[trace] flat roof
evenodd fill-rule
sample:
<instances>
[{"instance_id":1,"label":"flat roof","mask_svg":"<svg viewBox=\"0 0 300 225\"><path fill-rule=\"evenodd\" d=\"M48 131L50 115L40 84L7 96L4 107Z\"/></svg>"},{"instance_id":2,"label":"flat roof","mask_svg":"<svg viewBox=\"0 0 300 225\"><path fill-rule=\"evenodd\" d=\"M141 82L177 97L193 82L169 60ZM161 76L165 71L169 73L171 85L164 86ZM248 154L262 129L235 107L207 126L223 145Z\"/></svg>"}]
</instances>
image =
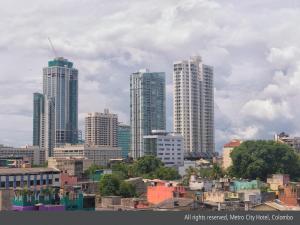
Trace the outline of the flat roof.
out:
<instances>
[{"instance_id":1,"label":"flat roof","mask_svg":"<svg viewBox=\"0 0 300 225\"><path fill-rule=\"evenodd\" d=\"M60 174L60 170L53 168L44 168L40 167L42 168L0 168L0 175L4 175L19 174L37 174L49 172L59 172Z\"/></svg>"}]
</instances>

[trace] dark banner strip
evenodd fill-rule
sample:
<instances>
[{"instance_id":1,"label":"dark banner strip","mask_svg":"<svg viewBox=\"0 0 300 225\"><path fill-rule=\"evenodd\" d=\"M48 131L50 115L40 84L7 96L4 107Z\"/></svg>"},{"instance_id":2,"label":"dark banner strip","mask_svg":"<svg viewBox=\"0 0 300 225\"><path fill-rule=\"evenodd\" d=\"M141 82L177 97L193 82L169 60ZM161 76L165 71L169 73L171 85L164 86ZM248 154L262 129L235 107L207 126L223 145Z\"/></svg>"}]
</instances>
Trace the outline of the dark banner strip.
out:
<instances>
[{"instance_id":1,"label":"dark banner strip","mask_svg":"<svg viewBox=\"0 0 300 225\"><path fill-rule=\"evenodd\" d=\"M166 212L134 211L110 212L0 212L0 224L7 225L70 225L186 225L203 224L207 225L212 224L228 224L232 225L236 224L241 225L255 224L286 225L300 224L300 212L294 212L292 211L284 212L205 212L197 211L181 212Z\"/></svg>"}]
</instances>

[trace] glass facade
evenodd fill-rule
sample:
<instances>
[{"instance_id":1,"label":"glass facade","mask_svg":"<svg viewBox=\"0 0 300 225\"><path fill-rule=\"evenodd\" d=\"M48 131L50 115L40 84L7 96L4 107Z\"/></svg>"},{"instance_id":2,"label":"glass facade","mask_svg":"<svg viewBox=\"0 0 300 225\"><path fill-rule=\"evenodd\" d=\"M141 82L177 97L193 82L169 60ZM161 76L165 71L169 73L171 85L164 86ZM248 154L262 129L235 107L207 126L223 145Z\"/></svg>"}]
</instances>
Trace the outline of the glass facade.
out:
<instances>
[{"instance_id":1,"label":"glass facade","mask_svg":"<svg viewBox=\"0 0 300 225\"><path fill-rule=\"evenodd\" d=\"M45 147L47 151L46 157L52 156L52 151L54 147L58 147L67 143L76 144L78 140L78 70L73 67L73 63L61 57L59 57L48 62L48 67L43 68L43 94L35 93L34 98L33 133L33 144L41 147Z\"/></svg>"},{"instance_id":2,"label":"glass facade","mask_svg":"<svg viewBox=\"0 0 300 225\"><path fill-rule=\"evenodd\" d=\"M166 110L165 77L165 73L161 72L150 72L147 70L144 71L140 71L131 75L130 80L130 110L132 138L131 143L131 154L133 158L138 158L144 155L144 151L143 136L151 134L152 130L166 130Z\"/></svg>"},{"instance_id":3,"label":"glass facade","mask_svg":"<svg viewBox=\"0 0 300 225\"><path fill-rule=\"evenodd\" d=\"M40 141L41 125L42 114L44 114L44 98L43 94L38 93L34 93L33 98L33 146L38 146L40 145Z\"/></svg>"},{"instance_id":4,"label":"glass facade","mask_svg":"<svg viewBox=\"0 0 300 225\"><path fill-rule=\"evenodd\" d=\"M119 124L118 127L118 147L120 147L122 152L122 156L123 158L127 158L130 150L131 134L131 127L128 125Z\"/></svg>"}]
</instances>

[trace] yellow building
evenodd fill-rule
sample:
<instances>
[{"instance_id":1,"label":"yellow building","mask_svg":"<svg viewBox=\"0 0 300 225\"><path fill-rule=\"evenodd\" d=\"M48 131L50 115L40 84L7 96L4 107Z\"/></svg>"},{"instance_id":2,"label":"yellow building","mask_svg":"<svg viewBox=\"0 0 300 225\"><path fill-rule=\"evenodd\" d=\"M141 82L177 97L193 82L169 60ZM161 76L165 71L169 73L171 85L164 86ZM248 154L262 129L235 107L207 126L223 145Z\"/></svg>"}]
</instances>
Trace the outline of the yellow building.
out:
<instances>
[{"instance_id":1,"label":"yellow building","mask_svg":"<svg viewBox=\"0 0 300 225\"><path fill-rule=\"evenodd\" d=\"M243 142L240 140L239 140L236 139L232 140L228 143L224 145L223 150L223 159L222 166L224 170L225 168L225 170L229 168L232 164L232 160L230 156L230 154L234 148L240 146L240 144Z\"/></svg>"}]
</instances>

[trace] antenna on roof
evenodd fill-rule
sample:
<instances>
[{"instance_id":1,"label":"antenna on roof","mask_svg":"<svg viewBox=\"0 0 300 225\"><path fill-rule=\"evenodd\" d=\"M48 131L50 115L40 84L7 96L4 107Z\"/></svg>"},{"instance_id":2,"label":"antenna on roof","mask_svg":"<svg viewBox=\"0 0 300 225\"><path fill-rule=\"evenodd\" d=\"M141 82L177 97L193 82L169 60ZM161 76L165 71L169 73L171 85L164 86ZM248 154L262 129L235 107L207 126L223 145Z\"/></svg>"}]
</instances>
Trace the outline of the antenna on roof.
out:
<instances>
[{"instance_id":1,"label":"antenna on roof","mask_svg":"<svg viewBox=\"0 0 300 225\"><path fill-rule=\"evenodd\" d=\"M55 58L57 58L57 53L54 47L50 38L51 37L48 37L48 41L49 41L51 47L54 54Z\"/></svg>"}]
</instances>

